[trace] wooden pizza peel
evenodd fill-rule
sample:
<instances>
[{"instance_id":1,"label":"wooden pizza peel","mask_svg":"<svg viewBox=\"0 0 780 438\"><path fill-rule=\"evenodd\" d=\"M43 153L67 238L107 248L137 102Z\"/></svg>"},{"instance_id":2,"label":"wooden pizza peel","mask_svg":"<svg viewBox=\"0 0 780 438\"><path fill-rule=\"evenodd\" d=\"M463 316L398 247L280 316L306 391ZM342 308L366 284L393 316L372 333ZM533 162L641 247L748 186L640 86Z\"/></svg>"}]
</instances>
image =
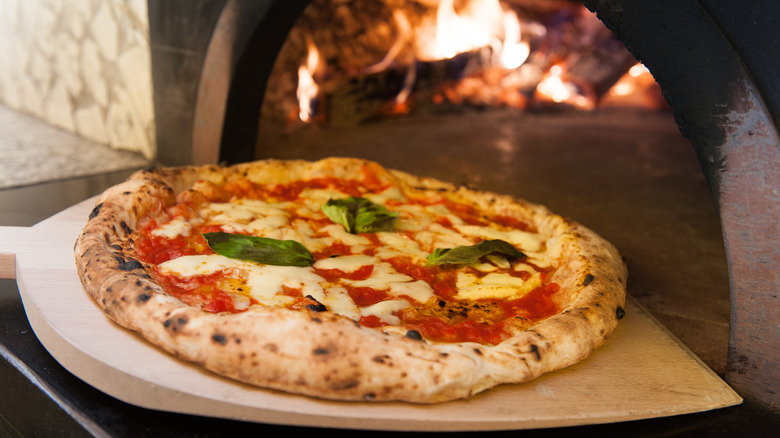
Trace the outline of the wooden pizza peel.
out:
<instances>
[{"instance_id":1,"label":"wooden pizza peel","mask_svg":"<svg viewBox=\"0 0 780 438\"><path fill-rule=\"evenodd\" d=\"M165 353L138 336L113 323L86 295L77 276L73 253L73 245L95 202L93 198L71 207L32 227L0 227L0 278L16 278L26 313L34 332L44 346L63 367L90 385L124 402L150 409L273 424L337 428L402 431L465 431L527 429L608 423L662 417L711 410L739 404L742 400L735 392L634 300L629 297L625 317L605 344L584 361L525 384L500 386L469 399L433 405L398 403L362 403L326 401L256 388L217 376Z\"/></svg>"}]
</instances>

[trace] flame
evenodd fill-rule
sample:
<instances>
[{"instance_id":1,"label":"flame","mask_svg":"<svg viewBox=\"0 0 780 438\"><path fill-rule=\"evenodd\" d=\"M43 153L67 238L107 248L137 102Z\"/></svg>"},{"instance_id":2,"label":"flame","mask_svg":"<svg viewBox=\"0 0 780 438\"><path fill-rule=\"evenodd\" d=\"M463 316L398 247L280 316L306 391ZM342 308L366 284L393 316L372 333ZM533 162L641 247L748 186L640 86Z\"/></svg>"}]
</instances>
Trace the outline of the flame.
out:
<instances>
[{"instance_id":1,"label":"flame","mask_svg":"<svg viewBox=\"0 0 780 438\"><path fill-rule=\"evenodd\" d=\"M500 55L500 63L502 67L510 70L518 68L526 61L530 54L530 45L522 40L520 21L516 14L512 11L508 11L503 14L504 36L503 46Z\"/></svg>"},{"instance_id":2,"label":"flame","mask_svg":"<svg viewBox=\"0 0 780 438\"><path fill-rule=\"evenodd\" d=\"M379 62L366 68L364 73L371 74L376 73L384 70L390 67L393 62L400 55L412 36L413 35L412 26L405 14L400 10L393 10L393 16L398 32L398 36L390 49L383 59Z\"/></svg>"},{"instance_id":3,"label":"flame","mask_svg":"<svg viewBox=\"0 0 780 438\"><path fill-rule=\"evenodd\" d=\"M539 97L557 103L564 103L585 109L592 109L594 105L593 101L581 93L579 89L575 84L565 81L563 77L564 73L564 68L557 64L552 66L536 87L536 92Z\"/></svg>"},{"instance_id":4,"label":"flame","mask_svg":"<svg viewBox=\"0 0 780 438\"><path fill-rule=\"evenodd\" d=\"M437 8L435 24L421 27L417 33L417 58L423 61L433 61L452 58L462 53L489 47L494 49L501 65L508 69L518 68L526 59L530 52L529 44L521 41L521 27L520 20L515 12L504 9L498 0L467 0L459 11L455 9L455 0L441 0Z\"/></svg>"},{"instance_id":5,"label":"flame","mask_svg":"<svg viewBox=\"0 0 780 438\"><path fill-rule=\"evenodd\" d=\"M298 74L298 81L297 96L299 104L299 117L301 121L306 122L310 121L314 113L313 103L319 92L319 88L314 78L314 76L319 66L320 62L319 52L311 39L306 37L308 52L306 63L299 67Z\"/></svg>"}]
</instances>

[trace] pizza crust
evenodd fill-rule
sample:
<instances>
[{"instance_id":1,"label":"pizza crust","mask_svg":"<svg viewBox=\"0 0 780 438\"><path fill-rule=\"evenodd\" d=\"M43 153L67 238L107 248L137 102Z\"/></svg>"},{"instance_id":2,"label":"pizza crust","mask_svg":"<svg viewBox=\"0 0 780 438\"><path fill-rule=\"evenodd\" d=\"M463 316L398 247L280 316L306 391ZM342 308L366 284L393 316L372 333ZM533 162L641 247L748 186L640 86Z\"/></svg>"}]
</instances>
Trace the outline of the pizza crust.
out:
<instances>
[{"instance_id":1,"label":"pizza crust","mask_svg":"<svg viewBox=\"0 0 780 438\"><path fill-rule=\"evenodd\" d=\"M194 362L215 373L261 387L328 399L356 401L400 401L432 403L468 397L499 384L524 382L582 360L606 340L624 313L627 270L616 248L582 225L549 212L546 208L512 197L477 191L380 167L377 163L347 158L333 158L315 162L270 160L225 167L210 166L170 168L140 172L102 194L75 245L75 260L85 290L100 308L118 324L138 333L151 343L184 360ZM310 313L271 307L257 307L238 314L213 314L189 306L163 292L135 257L130 240L138 218L154 214L200 178L219 183L238 175L259 183L283 183L320 176L353 177L360 166L368 166L383 181L400 183L406 191L433 190L495 212L520 211L532 218L540 233L549 236L546 247L564 261L552 280L561 286L564 310L494 346L471 343L434 343L385 333L358 325L354 320L328 312Z\"/></svg>"}]
</instances>

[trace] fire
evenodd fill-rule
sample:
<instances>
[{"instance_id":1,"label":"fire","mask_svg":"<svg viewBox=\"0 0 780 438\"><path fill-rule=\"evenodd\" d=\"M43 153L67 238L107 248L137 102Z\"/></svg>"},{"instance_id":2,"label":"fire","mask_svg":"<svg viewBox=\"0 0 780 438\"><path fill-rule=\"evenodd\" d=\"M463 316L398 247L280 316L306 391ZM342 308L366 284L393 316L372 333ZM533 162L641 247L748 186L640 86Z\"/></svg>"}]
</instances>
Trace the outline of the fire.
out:
<instances>
[{"instance_id":1,"label":"fire","mask_svg":"<svg viewBox=\"0 0 780 438\"><path fill-rule=\"evenodd\" d=\"M553 65L540 82L536 88L537 95L543 100L549 100L556 103L564 103L584 109L590 109L594 108L595 104L594 100L585 95L576 84L567 81L563 78L564 70L561 65Z\"/></svg>"},{"instance_id":2,"label":"fire","mask_svg":"<svg viewBox=\"0 0 780 438\"><path fill-rule=\"evenodd\" d=\"M530 54L530 46L527 42L523 42L522 39L520 20L514 12L508 11L503 14L504 34L504 41L500 57L500 63L502 67L512 70L521 66L527 59Z\"/></svg>"},{"instance_id":3,"label":"fire","mask_svg":"<svg viewBox=\"0 0 780 438\"><path fill-rule=\"evenodd\" d=\"M299 111L298 115L301 121L306 122L310 121L314 113L314 103L319 92L319 88L314 78L320 63L320 59L319 52L311 39L307 37L307 43L308 53L306 63L300 66L298 72L298 78L297 97L299 104Z\"/></svg>"},{"instance_id":4,"label":"fire","mask_svg":"<svg viewBox=\"0 0 780 438\"><path fill-rule=\"evenodd\" d=\"M598 19L582 6L567 8L544 26L542 22L522 18L517 11L497 0L427 0L422 4L433 5L424 15L401 8L393 9L391 28L394 33L392 42L381 60L372 65L350 71L366 77L391 71L391 75L378 77L373 83L389 84L389 96L379 111L382 115L408 113L416 106L413 97L417 81L429 86L430 69L420 68L423 63L436 66L437 72L444 71L436 64L460 57L450 65L457 65L457 73L444 79L433 92L432 99L435 104L447 102L455 105L502 106L520 109L560 105L586 110L617 104L634 104L641 107L658 107L647 90L655 84L651 74L640 64L635 65L617 84L610 84L612 77L601 73L613 67L620 73L634 58L624 61L620 52L615 62L601 67L599 56L602 46L587 46L605 41ZM307 124L315 117L318 94L322 92L329 103L333 101L327 90L336 89L337 73L329 71L329 82L321 85L315 80L323 78L324 63L312 39L306 37L307 55L298 72L298 118Z\"/></svg>"},{"instance_id":5,"label":"fire","mask_svg":"<svg viewBox=\"0 0 780 438\"><path fill-rule=\"evenodd\" d=\"M521 22L514 11L504 9L498 0L469 0L457 11L454 0L441 0L436 11L435 23L421 26L416 31L417 58L422 61L432 61L452 58L462 53L487 48L493 49L499 62L506 68L511 69L519 67L529 55L530 51L528 44L521 41Z\"/></svg>"}]
</instances>

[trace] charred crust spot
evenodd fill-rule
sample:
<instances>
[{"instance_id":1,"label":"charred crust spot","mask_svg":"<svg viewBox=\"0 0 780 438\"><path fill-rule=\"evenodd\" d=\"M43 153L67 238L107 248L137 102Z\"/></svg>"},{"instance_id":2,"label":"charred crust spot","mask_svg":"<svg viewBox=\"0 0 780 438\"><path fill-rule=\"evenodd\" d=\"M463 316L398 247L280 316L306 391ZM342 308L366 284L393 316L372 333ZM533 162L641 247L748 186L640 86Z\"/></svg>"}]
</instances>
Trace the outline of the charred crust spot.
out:
<instances>
[{"instance_id":1,"label":"charred crust spot","mask_svg":"<svg viewBox=\"0 0 780 438\"><path fill-rule=\"evenodd\" d=\"M484 355L483 354L482 350L478 348L474 348L473 350L476 354L482 356L480 355Z\"/></svg>"},{"instance_id":2,"label":"charred crust spot","mask_svg":"<svg viewBox=\"0 0 780 438\"><path fill-rule=\"evenodd\" d=\"M313 322L317 323L321 323L323 322L320 318L316 317L312 317L311 320Z\"/></svg>"},{"instance_id":3,"label":"charred crust spot","mask_svg":"<svg viewBox=\"0 0 780 438\"><path fill-rule=\"evenodd\" d=\"M314 312L323 312L327 311L327 307L324 305L320 303L316 304L310 304L306 306L307 309Z\"/></svg>"},{"instance_id":4,"label":"charred crust spot","mask_svg":"<svg viewBox=\"0 0 780 438\"><path fill-rule=\"evenodd\" d=\"M588 286L594 280L594 276L591 274L587 274L584 279L583 283L581 284L584 286Z\"/></svg>"},{"instance_id":5,"label":"charred crust spot","mask_svg":"<svg viewBox=\"0 0 780 438\"><path fill-rule=\"evenodd\" d=\"M371 360L374 362L383 364L388 363L391 358L389 355L376 355L378 356L374 356Z\"/></svg>"},{"instance_id":6,"label":"charred crust spot","mask_svg":"<svg viewBox=\"0 0 780 438\"><path fill-rule=\"evenodd\" d=\"M305 306L306 308L307 309L313 312L324 312L328 310L326 306L323 304L319 302L313 297L311 295L307 295L306 298L314 302Z\"/></svg>"},{"instance_id":7,"label":"charred crust spot","mask_svg":"<svg viewBox=\"0 0 780 438\"><path fill-rule=\"evenodd\" d=\"M117 268L123 271L129 272L138 269L143 269L143 265L138 260L132 259L125 259L120 257L116 257L118 264Z\"/></svg>"},{"instance_id":8,"label":"charred crust spot","mask_svg":"<svg viewBox=\"0 0 780 438\"><path fill-rule=\"evenodd\" d=\"M136 299L136 302L140 304L147 302L151 297L151 295L150 294L142 293L138 295Z\"/></svg>"},{"instance_id":9,"label":"charred crust spot","mask_svg":"<svg viewBox=\"0 0 780 438\"><path fill-rule=\"evenodd\" d=\"M163 324L165 328L175 333L177 333L181 331L183 327L188 323L188 319L183 317L177 318L170 318L166 320Z\"/></svg>"},{"instance_id":10,"label":"charred crust spot","mask_svg":"<svg viewBox=\"0 0 780 438\"><path fill-rule=\"evenodd\" d=\"M616 316L618 320L621 320L625 315L625 311L622 307L618 306L616 310Z\"/></svg>"},{"instance_id":11,"label":"charred crust spot","mask_svg":"<svg viewBox=\"0 0 780 438\"><path fill-rule=\"evenodd\" d=\"M211 339L214 342L221 345L225 345L227 342L227 340L225 336L217 333L217 334L212 335Z\"/></svg>"},{"instance_id":12,"label":"charred crust spot","mask_svg":"<svg viewBox=\"0 0 780 438\"><path fill-rule=\"evenodd\" d=\"M422 336L420 332L416 330L410 330L406 332L405 337L416 340L423 340Z\"/></svg>"},{"instance_id":13,"label":"charred crust spot","mask_svg":"<svg viewBox=\"0 0 780 438\"><path fill-rule=\"evenodd\" d=\"M541 356L540 352L538 348L535 344L531 344L530 347L530 351L534 356L537 361L541 360Z\"/></svg>"},{"instance_id":14,"label":"charred crust spot","mask_svg":"<svg viewBox=\"0 0 780 438\"><path fill-rule=\"evenodd\" d=\"M269 343L264 345L263 348L268 351L274 353L278 352L279 349L277 345L273 343Z\"/></svg>"},{"instance_id":15,"label":"charred crust spot","mask_svg":"<svg viewBox=\"0 0 780 438\"><path fill-rule=\"evenodd\" d=\"M358 386L359 386L360 382L359 381L354 379L349 379L351 380L347 380L340 382L336 382L331 385L331 388L337 390L345 390L354 388Z\"/></svg>"},{"instance_id":16,"label":"charred crust spot","mask_svg":"<svg viewBox=\"0 0 780 438\"><path fill-rule=\"evenodd\" d=\"M97 204L92 210L89 215L89 220L93 219L99 214L101 209L103 205L103 203L99 203L101 204Z\"/></svg>"},{"instance_id":17,"label":"charred crust spot","mask_svg":"<svg viewBox=\"0 0 780 438\"><path fill-rule=\"evenodd\" d=\"M124 233L127 235L128 234L132 234L133 232L133 230L129 227L125 221L121 221L120 224Z\"/></svg>"},{"instance_id":18,"label":"charred crust spot","mask_svg":"<svg viewBox=\"0 0 780 438\"><path fill-rule=\"evenodd\" d=\"M321 348L323 347L319 348L315 348L312 352L313 355L326 355L330 354L330 350L326 348Z\"/></svg>"}]
</instances>

